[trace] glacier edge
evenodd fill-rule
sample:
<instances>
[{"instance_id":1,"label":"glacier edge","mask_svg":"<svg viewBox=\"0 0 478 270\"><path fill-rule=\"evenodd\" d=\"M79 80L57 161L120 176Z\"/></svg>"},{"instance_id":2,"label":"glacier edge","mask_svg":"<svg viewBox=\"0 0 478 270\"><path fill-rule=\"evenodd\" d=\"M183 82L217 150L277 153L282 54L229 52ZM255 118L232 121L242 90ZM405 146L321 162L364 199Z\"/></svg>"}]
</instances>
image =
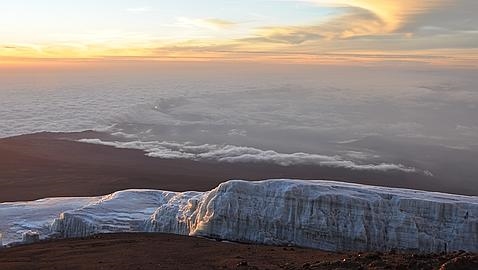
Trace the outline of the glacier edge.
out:
<instances>
[{"instance_id":1,"label":"glacier edge","mask_svg":"<svg viewBox=\"0 0 478 270\"><path fill-rule=\"evenodd\" d=\"M242 242L278 245L292 245L334 251L349 251L396 250L428 252L463 250L478 252L478 197L447 194L403 189L379 187L330 181L313 181L280 179L253 182L233 180L221 184L213 190L205 192L173 192L153 190L125 190L101 197L85 205L59 213L49 227L49 234L58 234L63 237L81 237L98 233L121 232L157 232L196 236Z\"/></svg>"}]
</instances>

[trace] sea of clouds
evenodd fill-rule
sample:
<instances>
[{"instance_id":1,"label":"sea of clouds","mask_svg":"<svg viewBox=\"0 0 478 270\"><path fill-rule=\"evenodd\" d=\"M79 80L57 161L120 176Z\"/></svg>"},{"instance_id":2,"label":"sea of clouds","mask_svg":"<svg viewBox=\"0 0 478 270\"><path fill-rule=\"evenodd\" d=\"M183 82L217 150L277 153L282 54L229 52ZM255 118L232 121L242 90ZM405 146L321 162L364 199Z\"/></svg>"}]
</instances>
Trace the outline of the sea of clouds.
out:
<instances>
[{"instance_id":1,"label":"sea of clouds","mask_svg":"<svg viewBox=\"0 0 478 270\"><path fill-rule=\"evenodd\" d=\"M414 173L417 169L407 163L386 160L387 153L373 148L349 148L347 143L370 136L399 137L423 143L466 149L478 145L478 100L477 79L474 70L415 66L351 67L300 65L266 66L257 64L239 67L232 64L204 68L203 63L193 67L177 68L160 67L147 69L99 70L76 72L46 72L35 74L20 73L1 75L0 96L0 137L4 137L41 131L77 131L95 129L115 135L119 139L110 141L88 140L82 141L144 150L152 157L212 160L227 162L269 162L285 166L298 164L332 166L364 170L397 170Z\"/></svg>"}]
</instances>

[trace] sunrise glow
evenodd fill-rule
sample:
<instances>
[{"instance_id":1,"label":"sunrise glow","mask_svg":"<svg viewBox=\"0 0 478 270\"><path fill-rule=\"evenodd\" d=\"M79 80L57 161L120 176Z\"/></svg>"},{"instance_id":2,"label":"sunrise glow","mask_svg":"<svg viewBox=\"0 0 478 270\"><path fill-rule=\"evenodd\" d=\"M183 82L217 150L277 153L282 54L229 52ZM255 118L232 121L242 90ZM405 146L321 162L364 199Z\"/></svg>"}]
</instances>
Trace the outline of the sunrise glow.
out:
<instances>
[{"instance_id":1,"label":"sunrise glow","mask_svg":"<svg viewBox=\"0 0 478 270\"><path fill-rule=\"evenodd\" d=\"M210 60L214 59L233 60L274 60L326 62L347 61L357 62L394 61L412 61L443 64L476 65L478 37L477 23L471 13L478 4L472 1L431 0L427 1L331 0L286 0L206 1L106 1L90 1L72 2L55 0L47 1L20 1L2 1L0 21L0 63L9 64L35 61L128 59L143 60Z\"/></svg>"}]
</instances>

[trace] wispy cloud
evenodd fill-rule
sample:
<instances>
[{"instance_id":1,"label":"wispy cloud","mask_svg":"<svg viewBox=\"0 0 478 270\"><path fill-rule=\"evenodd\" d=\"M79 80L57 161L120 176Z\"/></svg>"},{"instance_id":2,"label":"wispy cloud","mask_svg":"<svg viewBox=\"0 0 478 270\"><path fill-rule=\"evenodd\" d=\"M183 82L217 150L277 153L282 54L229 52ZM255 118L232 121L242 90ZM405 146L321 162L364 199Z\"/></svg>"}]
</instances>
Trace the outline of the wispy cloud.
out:
<instances>
[{"instance_id":1,"label":"wispy cloud","mask_svg":"<svg viewBox=\"0 0 478 270\"><path fill-rule=\"evenodd\" d=\"M237 24L234 22L217 18L202 18L200 19L184 17L178 17L176 19L179 25L188 27L192 27L205 28L217 30L225 29L229 29L235 26Z\"/></svg>"},{"instance_id":2,"label":"wispy cloud","mask_svg":"<svg viewBox=\"0 0 478 270\"><path fill-rule=\"evenodd\" d=\"M112 146L118 148L126 148L144 150L148 156L153 157L169 159L181 159L202 160L235 163L267 163L276 164L282 166L307 165L315 165L329 167L345 168L355 170L389 171L391 170L400 171L408 173L417 173L417 169L399 164L384 163L376 164L358 164L352 161L343 159L339 156L331 156L307 153L281 153L270 150L263 150L255 148L230 145L224 145L224 146L208 144L200 145L185 144L173 142L161 142L157 141L147 142L135 141L131 142L103 141L99 139L81 139L80 142Z\"/></svg>"},{"instance_id":3,"label":"wispy cloud","mask_svg":"<svg viewBox=\"0 0 478 270\"><path fill-rule=\"evenodd\" d=\"M347 12L344 14L317 25L296 26L276 27L265 27L260 29L256 33L258 36L263 37L270 42L289 43L295 44L310 41L324 39L330 40L348 38L382 32L386 27L386 23L379 17L370 11L358 8L347 8Z\"/></svg>"},{"instance_id":4,"label":"wispy cloud","mask_svg":"<svg viewBox=\"0 0 478 270\"><path fill-rule=\"evenodd\" d=\"M381 31L391 32L397 29L407 21L410 17L429 12L435 8L450 2L450 0L430 0L418 1L410 0L392 1L370 0L299 0L321 5L334 6L340 8L352 8L356 10L363 10L359 13L367 12L372 14L383 22L383 27L381 27ZM355 21L350 21L349 24L353 25Z\"/></svg>"},{"instance_id":5,"label":"wispy cloud","mask_svg":"<svg viewBox=\"0 0 478 270\"><path fill-rule=\"evenodd\" d=\"M478 17L473 13L478 7L478 1L470 0L453 1L449 0L409 0L393 1L371 0L293 0L289 1L271 0L272 4L283 5L276 2L301 2L318 11L318 20L293 22L293 21L264 14L263 9L254 22L243 23L240 19L231 19L230 14L218 18L216 13L202 14L195 17L176 15L158 25L159 31L153 33L145 29L147 35L132 35L126 31L120 31L112 38L105 40L105 35L84 35L74 32L61 34L67 37L74 35L73 41L67 40L69 44L80 44L84 47L79 49L75 46L65 46L65 42L34 44L39 49L23 50L0 48L0 56L49 57L90 57L133 56L149 58L159 57L188 58L194 57L213 58L228 57L238 59L249 58L253 53L255 59L272 57L312 61L314 59L331 59L336 56L338 61L350 57L364 61L398 61L401 55L401 61L415 61L449 63L472 64L478 57ZM141 14L152 11L153 7L145 6L127 8L128 12ZM51 52L50 48L60 48L59 52L46 55L45 51ZM332 11L328 13L320 13L321 8ZM246 9L250 14L254 12L252 6L250 11ZM144 34L143 30L132 30Z\"/></svg>"},{"instance_id":6,"label":"wispy cloud","mask_svg":"<svg viewBox=\"0 0 478 270\"><path fill-rule=\"evenodd\" d=\"M444 1L435 0L429 1L388 1L366 0L337 1L323 0L305 0L305 2L310 2L318 5L335 7L339 12L335 15L322 22L315 24L291 26L272 26L259 28L256 33L257 37L269 42L288 43L295 44L323 39L329 40L340 39L348 39L361 37L365 37L369 40L374 38L374 36L378 36L377 41L381 40L383 35L392 34L403 31L405 25L410 21L412 17L419 17L440 6ZM405 35L400 38L406 38Z\"/></svg>"}]
</instances>

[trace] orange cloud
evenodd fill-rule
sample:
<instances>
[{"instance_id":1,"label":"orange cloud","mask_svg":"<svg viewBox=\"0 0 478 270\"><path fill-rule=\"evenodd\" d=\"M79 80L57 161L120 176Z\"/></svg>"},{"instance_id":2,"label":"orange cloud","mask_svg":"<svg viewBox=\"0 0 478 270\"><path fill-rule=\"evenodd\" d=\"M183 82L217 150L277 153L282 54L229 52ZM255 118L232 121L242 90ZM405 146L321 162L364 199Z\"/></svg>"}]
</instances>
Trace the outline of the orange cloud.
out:
<instances>
[{"instance_id":1,"label":"orange cloud","mask_svg":"<svg viewBox=\"0 0 478 270\"><path fill-rule=\"evenodd\" d=\"M446 4L450 0L425 0L421 1L411 0L398 0L394 1L372 0L306 0L319 5L324 5L340 7L351 7L355 9L360 9L368 12L383 22L379 27L373 28L376 30L369 33L386 33L393 32L406 22L409 17L425 12L435 7ZM354 25L354 20L349 23Z\"/></svg>"},{"instance_id":2,"label":"orange cloud","mask_svg":"<svg viewBox=\"0 0 478 270\"><path fill-rule=\"evenodd\" d=\"M412 30L421 22L416 19L435 10L450 4L450 0L425 0L421 1L411 0L391 1L373 0L297 0L337 8L339 12L314 24L304 25L266 26L256 28L242 37L230 38L212 38L200 38L192 40L157 40L141 37L107 40L102 43L97 39L91 40L99 43L26 44L0 44L0 59L11 61L18 59L107 59L162 60L166 59L203 61L220 59L227 60L248 60L315 61L337 62L344 61L370 62L385 61L405 61L433 63L464 63L471 66L477 58L476 44L478 40L478 31L456 32L453 36L441 35L425 36ZM238 23L216 18L194 19L182 17L177 19L180 25L195 28L205 28L218 31L235 27ZM458 17L460 8L456 7L452 16Z\"/></svg>"},{"instance_id":3,"label":"orange cloud","mask_svg":"<svg viewBox=\"0 0 478 270\"><path fill-rule=\"evenodd\" d=\"M281 43L301 43L307 41L321 39L337 39L350 38L361 36L381 35L395 32L406 22L408 18L426 12L430 9L444 4L444 1L436 0L421 1L409 0L394 1L372 0L305 0L318 5L336 7L342 10L340 14L332 17L324 22L312 25L271 27L264 27L257 32L258 36L262 36L267 41Z\"/></svg>"}]
</instances>

